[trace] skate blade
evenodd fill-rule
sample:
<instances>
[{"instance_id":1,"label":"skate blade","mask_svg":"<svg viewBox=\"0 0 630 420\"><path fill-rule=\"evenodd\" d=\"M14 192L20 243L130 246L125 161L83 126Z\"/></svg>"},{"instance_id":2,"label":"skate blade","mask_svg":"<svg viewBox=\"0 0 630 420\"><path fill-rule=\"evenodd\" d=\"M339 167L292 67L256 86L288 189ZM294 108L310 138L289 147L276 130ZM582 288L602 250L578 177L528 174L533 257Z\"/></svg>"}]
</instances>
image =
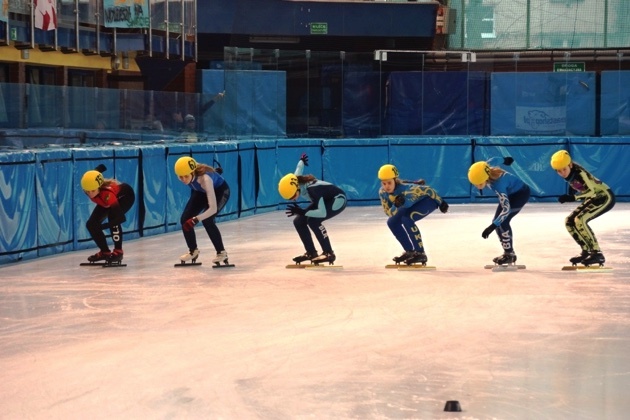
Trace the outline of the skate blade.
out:
<instances>
[{"instance_id":1,"label":"skate blade","mask_svg":"<svg viewBox=\"0 0 630 420\"><path fill-rule=\"evenodd\" d=\"M126 264L120 263L116 262L118 263L107 263L102 265L103 268L114 268L125 267L128 265Z\"/></svg>"},{"instance_id":2,"label":"skate blade","mask_svg":"<svg viewBox=\"0 0 630 420\"><path fill-rule=\"evenodd\" d=\"M217 263L213 263L215 264L211 267L214 269L223 268L232 268L236 266L234 264L224 263L221 264Z\"/></svg>"},{"instance_id":3,"label":"skate blade","mask_svg":"<svg viewBox=\"0 0 630 420\"><path fill-rule=\"evenodd\" d=\"M340 269L344 267L340 265L333 265L320 263L318 264L313 264L305 265L304 267L308 269Z\"/></svg>"},{"instance_id":4,"label":"skate blade","mask_svg":"<svg viewBox=\"0 0 630 420\"><path fill-rule=\"evenodd\" d=\"M175 264L174 263L174 267L186 267L199 266L203 264L200 262L183 262L182 260L182 262Z\"/></svg>"},{"instance_id":5,"label":"skate blade","mask_svg":"<svg viewBox=\"0 0 630 420\"><path fill-rule=\"evenodd\" d=\"M428 266L420 264L413 264L409 265L405 264L389 264L384 267L387 269L411 270L434 270L437 268L434 266Z\"/></svg>"},{"instance_id":6,"label":"skate blade","mask_svg":"<svg viewBox=\"0 0 630 420\"><path fill-rule=\"evenodd\" d=\"M526 269L526 265L514 264L507 264L499 265L493 264L491 265L485 265L484 268L487 269L497 269L497 271L510 271L508 270L503 270L508 268L512 270L522 269Z\"/></svg>"},{"instance_id":7,"label":"skate blade","mask_svg":"<svg viewBox=\"0 0 630 420\"><path fill-rule=\"evenodd\" d=\"M92 266L96 267L97 266L101 267L107 264L106 262L89 262L87 263L80 263L80 266Z\"/></svg>"},{"instance_id":8,"label":"skate blade","mask_svg":"<svg viewBox=\"0 0 630 420\"><path fill-rule=\"evenodd\" d=\"M610 272L612 269L612 267L600 266L564 266L563 268L562 266L562 271L589 272L591 273L596 272Z\"/></svg>"}]
</instances>

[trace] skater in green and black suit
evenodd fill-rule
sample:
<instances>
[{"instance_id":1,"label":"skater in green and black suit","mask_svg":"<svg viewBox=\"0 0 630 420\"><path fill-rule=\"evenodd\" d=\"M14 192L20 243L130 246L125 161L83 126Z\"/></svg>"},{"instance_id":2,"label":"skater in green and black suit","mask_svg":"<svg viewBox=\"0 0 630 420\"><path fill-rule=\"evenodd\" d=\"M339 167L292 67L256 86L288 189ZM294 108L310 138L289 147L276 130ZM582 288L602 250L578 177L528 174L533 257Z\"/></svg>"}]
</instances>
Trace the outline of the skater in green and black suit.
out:
<instances>
[{"instance_id":1,"label":"skater in green and black suit","mask_svg":"<svg viewBox=\"0 0 630 420\"><path fill-rule=\"evenodd\" d=\"M561 150L552 155L550 165L557 173L569 183L569 194L563 194L558 199L560 203L582 201L578 206L565 220L565 224L568 231L581 248L581 254L569 259L572 264L581 263L585 265L598 264L603 265L605 260L593 231L587 223L614 208L615 202L615 195L609 187L581 166L572 161L571 157L567 151Z\"/></svg>"}]
</instances>

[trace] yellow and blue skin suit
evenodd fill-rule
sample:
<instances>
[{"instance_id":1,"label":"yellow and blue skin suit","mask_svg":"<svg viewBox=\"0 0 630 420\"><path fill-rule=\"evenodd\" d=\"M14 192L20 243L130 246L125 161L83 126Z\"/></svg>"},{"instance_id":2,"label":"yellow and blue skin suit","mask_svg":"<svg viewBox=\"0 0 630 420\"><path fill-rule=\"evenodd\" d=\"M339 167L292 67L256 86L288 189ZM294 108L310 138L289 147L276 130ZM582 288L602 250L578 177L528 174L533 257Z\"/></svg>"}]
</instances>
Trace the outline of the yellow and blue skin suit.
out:
<instances>
[{"instance_id":1,"label":"yellow and blue skin suit","mask_svg":"<svg viewBox=\"0 0 630 420\"><path fill-rule=\"evenodd\" d=\"M402 246L405 251L413 251L424 252L421 233L415 222L422 219L437 209L442 204L443 200L434 189L427 185L419 185L413 184L397 183L393 193L389 194L381 188L379 192L379 196L385 213L389 218L387 222L388 227ZM398 196L404 197L404 203L398 207L394 204Z\"/></svg>"}]
</instances>

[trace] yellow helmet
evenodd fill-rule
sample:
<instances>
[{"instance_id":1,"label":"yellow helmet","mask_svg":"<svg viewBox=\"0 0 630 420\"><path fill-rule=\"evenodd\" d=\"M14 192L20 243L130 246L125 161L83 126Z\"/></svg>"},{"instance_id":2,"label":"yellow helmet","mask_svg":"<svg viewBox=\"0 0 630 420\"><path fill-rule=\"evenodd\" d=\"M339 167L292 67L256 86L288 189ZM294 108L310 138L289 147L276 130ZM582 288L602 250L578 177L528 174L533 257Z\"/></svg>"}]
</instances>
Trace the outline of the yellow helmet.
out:
<instances>
[{"instance_id":1,"label":"yellow helmet","mask_svg":"<svg viewBox=\"0 0 630 420\"><path fill-rule=\"evenodd\" d=\"M570 156L568 152L564 150L560 150L552 155L550 162L551 167L555 170L559 170L567 167L572 161Z\"/></svg>"},{"instance_id":2,"label":"yellow helmet","mask_svg":"<svg viewBox=\"0 0 630 420\"><path fill-rule=\"evenodd\" d=\"M174 170L177 176L184 176L189 175L194 172L197 167L197 162L191 157L182 157L177 160L174 166Z\"/></svg>"},{"instance_id":3,"label":"yellow helmet","mask_svg":"<svg viewBox=\"0 0 630 420\"><path fill-rule=\"evenodd\" d=\"M468 178L471 184L476 185L482 184L488 180L490 176L490 167L486 161L480 161L473 164L469 169L468 174Z\"/></svg>"},{"instance_id":4,"label":"yellow helmet","mask_svg":"<svg viewBox=\"0 0 630 420\"><path fill-rule=\"evenodd\" d=\"M104 179L101 173L95 170L86 171L81 180L81 186L84 191L91 191L99 189L102 184L104 183Z\"/></svg>"},{"instance_id":5,"label":"yellow helmet","mask_svg":"<svg viewBox=\"0 0 630 420\"><path fill-rule=\"evenodd\" d=\"M378 178L381 180L385 180L397 178L399 177L399 173L397 169L394 165L388 164L382 165L378 172Z\"/></svg>"},{"instance_id":6,"label":"yellow helmet","mask_svg":"<svg viewBox=\"0 0 630 420\"><path fill-rule=\"evenodd\" d=\"M288 200L295 196L299 188L299 184L298 181L297 176L292 173L289 173L282 178L279 182L278 187L279 194L286 200Z\"/></svg>"}]
</instances>

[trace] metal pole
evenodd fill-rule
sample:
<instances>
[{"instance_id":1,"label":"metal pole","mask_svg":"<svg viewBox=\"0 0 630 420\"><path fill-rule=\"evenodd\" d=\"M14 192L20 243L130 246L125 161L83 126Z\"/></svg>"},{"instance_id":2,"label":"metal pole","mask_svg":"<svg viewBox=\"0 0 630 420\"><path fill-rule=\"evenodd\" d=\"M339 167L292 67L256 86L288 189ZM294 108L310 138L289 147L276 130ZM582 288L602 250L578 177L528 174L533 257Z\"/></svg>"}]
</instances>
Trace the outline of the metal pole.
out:
<instances>
[{"instance_id":1,"label":"metal pole","mask_svg":"<svg viewBox=\"0 0 630 420\"><path fill-rule=\"evenodd\" d=\"M170 35L169 34L169 0L165 0L165 22L164 20L165 26L165 58L169 60L169 52L170 48L169 43L169 39Z\"/></svg>"}]
</instances>

